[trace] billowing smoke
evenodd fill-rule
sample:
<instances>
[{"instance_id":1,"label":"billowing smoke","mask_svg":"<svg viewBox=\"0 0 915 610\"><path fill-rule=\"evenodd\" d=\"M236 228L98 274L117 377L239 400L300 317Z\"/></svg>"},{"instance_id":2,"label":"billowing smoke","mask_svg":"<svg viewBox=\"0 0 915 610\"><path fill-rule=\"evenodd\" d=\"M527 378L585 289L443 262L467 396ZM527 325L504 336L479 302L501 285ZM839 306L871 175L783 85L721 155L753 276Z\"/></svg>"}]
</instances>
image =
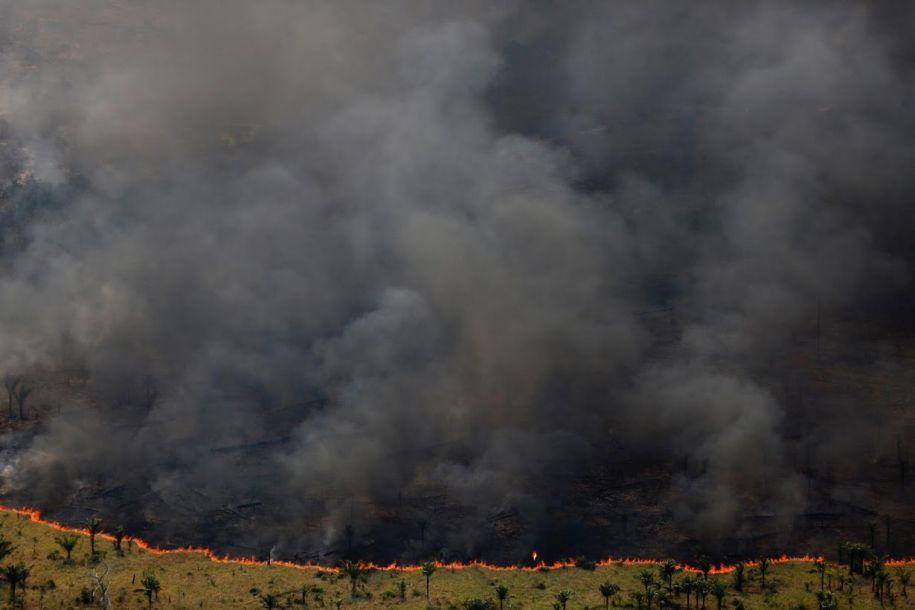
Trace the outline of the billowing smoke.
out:
<instances>
[{"instance_id":1,"label":"billowing smoke","mask_svg":"<svg viewBox=\"0 0 915 610\"><path fill-rule=\"evenodd\" d=\"M4 495L74 518L91 509L165 542L203 543L288 557L421 557L434 553L514 559L542 544L555 553L667 548L680 539L714 546L755 515L766 520L765 532L792 532L797 514L813 511L810 488L816 468L858 472L912 438L912 413L887 396L852 405L855 389L823 389L839 376L902 379L910 322L911 240L915 121L910 10L861 3L708 3L699 11L683 2L326 2L215 0L192 2L5 0L0 5L0 370L21 375L36 388L30 404L41 424L19 424L5 436ZM616 536L634 516L630 488L652 521L636 537ZM841 493L846 505L867 502Z\"/></svg>"}]
</instances>

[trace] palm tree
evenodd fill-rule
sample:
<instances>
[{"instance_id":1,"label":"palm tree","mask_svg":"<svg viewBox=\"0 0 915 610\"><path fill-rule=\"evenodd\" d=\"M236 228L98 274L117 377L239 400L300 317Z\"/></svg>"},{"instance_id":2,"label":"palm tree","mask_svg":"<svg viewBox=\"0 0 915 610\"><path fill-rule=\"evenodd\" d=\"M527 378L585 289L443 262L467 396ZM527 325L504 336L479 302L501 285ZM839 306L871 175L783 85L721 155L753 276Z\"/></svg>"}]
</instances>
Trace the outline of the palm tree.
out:
<instances>
[{"instance_id":1,"label":"palm tree","mask_svg":"<svg viewBox=\"0 0 915 610\"><path fill-rule=\"evenodd\" d=\"M878 599L882 607L883 604L884 593L890 581L889 575L886 570L881 568L875 575L875 581L876 585L875 590L875 595Z\"/></svg>"},{"instance_id":2,"label":"palm tree","mask_svg":"<svg viewBox=\"0 0 915 610\"><path fill-rule=\"evenodd\" d=\"M742 562L737 562L734 567L734 586L736 591L741 592L743 591L743 587L745 570L745 564Z\"/></svg>"},{"instance_id":3,"label":"palm tree","mask_svg":"<svg viewBox=\"0 0 915 610\"><path fill-rule=\"evenodd\" d=\"M599 590L601 594L605 599L605 608L609 609L610 598L617 594L621 588L617 585L606 580L605 582L599 585Z\"/></svg>"},{"instance_id":4,"label":"palm tree","mask_svg":"<svg viewBox=\"0 0 915 610\"><path fill-rule=\"evenodd\" d=\"M351 581L351 598L355 599L358 581L367 571L367 566L361 562L345 561L342 566L341 571L349 577Z\"/></svg>"},{"instance_id":5,"label":"palm tree","mask_svg":"<svg viewBox=\"0 0 915 610\"><path fill-rule=\"evenodd\" d=\"M879 571L876 565L872 562L865 565L863 572L863 576L871 580L871 586L872 592L876 594L876 581L877 575Z\"/></svg>"},{"instance_id":6,"label":"palm tree","mask_svg":"<svg viewBox=\"0 0 915 610\"><path fill-rule=\"evenodd\" d=\"M690 607L690 598L691 594L695 588L696 583L696 579L691 575L687 575L681 580L682 588L686 595L686 608L689 609Z\"/></svg>"},{"instance_id":7,"label":"palm tree","mask_svg":"<svg viewBox=\"0 0 915 610\"><path fill-rule=\"evenodd\" d=\"M673 584L672 591L673 597L678 599L683 590L682 582L678 581Z\"/></svg>"},{"instance_id":8,"label":"palm tree","mask_svg":"<svg viewBox=\"0 0 915 610\"><path fill-rule=\"evenodd\" d=\"M853 610L854 598L855 600L854 590L854 586L852 583L846 591L846 599L848 604L849 610Z\"/></svg>"},{"instance_id":9,"label":"palm tree","mask_svg":"<svg viewBox=\"0 0 915 610\"><path fill-rule=\"evenodd\" d=\"M435 572L437 568L436 564L433 562L427 562L422 565L421 573L425 576L426 582L426 592L427 602L430 598L430 581L431 577Z\"/></svg>"},{"instance_id":10,"label":"palm tree","mask_svg":"<svg viewBox=\"0 0 915 610\"><path fill-rule=\"evenodd\" d=\"M141 581L142 588L136 591L141 592L147 597L148 603L148 607L152 609L153 597L158 598L158 593L161 588L159 580L152 573L145 573Z\"/></svg>"},{"instance_id":11,"label":"palm tree","mask_svg":"<svg viewBox=\"0 0 915 610\"><path fill-rule=\"evenodd\" d=\"M509 589L504 585L501 584L496 587L496 595L499 602L499 606L500 610L503 610L504 606L504 602L507 600L509 593Z\"/></svg>"},{"instance_id":12,"label":"palm tree","mask_svg":"<svg viewBox=\"0 0 915 610\"><path fill-rule=\"evenodd\" d=\"M705 578L698 578L695 585L697 607L699 607L699 603L701 599L701 608L706 608L706 601L707 597L710 592L710 581Z\"/></svg>"},{"instance_id":13,"label":"palm tree","mask_svg":"<svg viewBox=\"0 0 915 610\"><path fill-rule=\"evenodd\" d=\"M13 405L16 389L21 379L19 375L6 374L4 377L4 383L8 397L9 419L12 420L14 416L13 411Z\"/></svg>"},{"instance_id":14,"label":"palm tree","mask_svg":"<svg viewBox=\"0 0 915 610\"><path fill-rule=\"evenodd\" d=\"M668 591L672 591L673 587L673 576L681 570L675 561L671 559L667 559L658 566L659 572L661 579L666 581L668 585Z\"/></svg>"},{"instance_id":15,"label":"palm tree","mask_svg":"<svg viewBox=\"0 0 915 610\"><path fill-rule=\"evenodd\" d=\"M653 573L649 570L642 570L639 575L639 579L645 590L645 598L647 602L647 609L651 610L652 601L654 596L653 591L651 591L655 584L655 579Z\"/></svg>"},{"instance_id":16,"label":"palm tree","mask_svg":"<svg viewBox=\"0 0 915 610\"><path fill-rule=\"evenodd\" d=\"M557 602L561 605L562 610L566 610L566 606L568 602L572 596L572 592L568 590L562 590L557 593L556 598Z\"/></svg>"},{"instance_id":17,"label":"palm tree","mask_svg":"<svg viewBox=\"0 0 915 610\"><path fill-rule=\"evenodd\" d=\"M18 388L13 392L18 406L20 420L25 420L24 412L24 408L26 401L33 391L33 389L20 381Z\"/></svg>"},{"instance_id":18,"label":"palm tree","mask_svg":"<svg viewBox=\"0 0 915 610\"><path fill-rule=\"evenodd\" d=\"M123 526L118 525L114 532L114 547L118 555L122 555L122 542L126 534Z\"/></svg>"},{"instance_id":19,"label":"palm tree","mask_svg":"<svg viewBox=\"0 0 915 610\"><path fill-rule=\"evenodd\" d=\"M816 594L818 606L818 610L838 610L838 601L835 596L831 591L820 591Z\"/></svg>"},{"instance_id":20,"label":"palm tree","mask_svg":"<svg viewBox=\"0 0 915 610\"><path fill-rule=\"evenodd\" d=\"M635 602L638 610L642 610L644 597L644 593L638 591L631 594L632 598Z\"/></svg>"},{"instance_id":21,"label":"palm tree","mask_svg":"<svg viewBox=\"0 0 915 610\"><path fill-rule=\"evenodd\" d=\"M72 563L71 554L79 540L79 536L72 534L65 534L55 537L55 543L65 551L66 555L66 563Z\"/></svg>"},{"instance_id":22,"label":"palm tree","mask_svg":"<svg viewBox=\"0 0 915 610\"><path fill-rule=\"evenodd\" d=\"M671 607L673 605L672 600L670 593L659 586L658 585L655 589L658 610L662 610L667 607Z\"/></svg>"},{"instance_id":23,"label":"palm tree","mask_svg":"<svg viewBox=\"0 0 915 610\"><path fill-rule=\"evenodd\" d=\"M880 573L885 571L883 559L877 556L872 556L870 560L864 568L863 575L871 579L872 585L872 590L876 595L877 591L877 581Z\"/></svg>"},{"instance_id":24,"label":"palm tree","mask_svg":"<svg viewBox=\"0 0 915 610\"><path fill-rule=\"evenodd\" d=\"M711 581L711 594L715 597L717 605L717 610L722 610L723 601L727 591L727 588L725 584L719 580L715 579L716 580Z\"/></svg>"},{"instance_id":25,"label":"palm tree","mask_svg":"<svg viewBox=\"0 0 915 610\"><path fill-rule=\"evenodd\" d=\"M263 608L270 610L272 610L280 607L280 600L276 595L270 594L265 595L259 596L259 600Z\"/></svg>"},{"instance_id":26,"label":"palm tree","mask_svg":"<svg viewBox=\"0 0 915 610\"><path fill-rule=\"evenodd\" d=\"M647 605L647 610L651 610L652 606L652 602L654 598L657 591L659 590L657 585L653 581L651 586L647 588L645 594Z\"/></svg>"},{"instance_id":27,"label":"palm tree","mask_svg":"<svg viewBox=\"0 0 915 610\"><path fill-rule=\"evenodd\" d=\"M759 561L758 568L760 574L761 582L761 589L765 590L766 586L765 580L766 575L770 566L770 562L768 558L764 558Z\"/></svg>"},{"instance_id":28,"label":"palm tree","mask_svg":"<svg viewBox=\"0 0 915 610\"><path fill-rule=\"evenodd\" d=\"M4 535L0 532L0 561L2 561L14 551L16 547L12 543L12 542L6 539Z\"/></svg>"},{"instance_id":29,"label":"palm tree","mask_svg":"<svg viewBox=\"0 0 915 610\"><path fill-rule=\"evenodd\" d=\"M654 576L652 572L648 570L640 571L639 579L645 589L646 594L649 588L655 583Z\"/></svg>"},{"instance_id":30,"label":"palm tree","mask_svg":"<svg viewBox=\"0 0 915 610\"><path fill-rule=\"evenodd\" d=\"M92 517L86 520L85 525L89 535L90 545L90 553L91 557L96 557L95 541L95 537L101 530L102 520L96 517Z\"/></svg>"},{"instance_id":31,"label":"palm tree","mask_svg":"<svg viewBox=\"0 0 915 610\"><path fill-rule=\"evenodd\" d=\"M707 580L712 569L712 565L710 561L706 556L699 557L698 565L699 569L706 580Z\"/></svg>"},{"instance_id":32,"label":"palm tree","mask_svg":"<svg viewBox=\"0 0 915 610\"><path fill-rule=\"evenodd\" d=\"M9 600L11 605L15 604L16 594L16 590L19 585L22 585L23 592L25 589L25 584L27 579L30 574L30 568L26 567L23 563L20 562L15 564L11 564L6 567L3 573L3 578L9 583L10 589Z\"/></svg>"},{"instance_id":33,"label":"palm tree","mask_svg":"<svg viewBox=\"0 0 915 610\"><path fill-rule=\"evenodd\" d=\"M817 560L814 564L815 571L819 574L820 578L820 591L825 590L825 583L826 565L825 561L821 560Z\"/></svg>"},{"instance_id":34,"label":"palm tree","mask_svg":"<svg viewBox=\"0 0 915 610\"><path fill-rule=\"evenodd\" d=\"M843 545L844 550L849 562L849 574L857 573L861 574L863 572L865 559L873 554L871 548L862 543L847 543Z\"/></svg>"},{"instance_id":35,"label":"palm tree","mask_svg":"<svg viewBox=\"0 0 915 610\"><path fill-rule=\"evenodd\" d=\"M895 569L896 578L899 583L901 590L902 596L907 598L907 587L911 581L911 574L908 570L901 566Z\"/></svg>"},{"instance_id":36,"label":"palm tree","mask_svg":"<svg viewBox=\"0 0 915 610\"><path fill-rule=\"evenodd\" d=\"M836 578L837 588L839 592L845 591L847 584L849 580L845 575L841 573L837 573Z\"/></svg>"}]
</instances>

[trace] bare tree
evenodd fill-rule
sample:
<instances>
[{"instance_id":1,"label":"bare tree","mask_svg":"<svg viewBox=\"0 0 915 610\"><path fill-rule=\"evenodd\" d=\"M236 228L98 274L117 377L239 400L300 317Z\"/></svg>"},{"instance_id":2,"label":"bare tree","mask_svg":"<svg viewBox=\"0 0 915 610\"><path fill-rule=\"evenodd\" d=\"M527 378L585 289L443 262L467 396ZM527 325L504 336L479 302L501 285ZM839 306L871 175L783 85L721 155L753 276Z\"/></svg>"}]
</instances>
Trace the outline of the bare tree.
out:
<instances>
[{"instance_id":1,"label":"bare tree","mask_svg":"<svg viewBox=\"0 0 915 610\"><path fill-rule=\"evenodd\" d=\"M110 570L110 568L107 563L102 563L105 569L103 574L99 574L97 570L89 573L89 576L95 581L98 594L98 602L100 607L104 609L109 609L108 590L108 585L105 580Z\"/></svg>"},{"instance_id":2,"label":"bare tree","mask_svg":"<svg viewBox=\"0 0 915 610\"><path fill-rule=\"evenodd\" d=\"M21 380L21 376L10 374L6 374L4 377L4 384L8 397L9 419L12 420L14 416L13 409L13 405L15 392Z\"/></svg>"},{"instance_id":3,"label":"bare tree","mask_svg":"<svg viewBox=\"0 0 915 610\"><path fill-rule=\"evenodd\" d=\"M151 375L146 375L144 378L144 405L147 411L148 412L152 410L159 397L158 384L156 378Z\"/></svg>"},{"instance_id":4,"label":"bare tree","mask_svg":"<svg viewBox=\"0 0 915 610\"><path fill-rule=\"evenodd\" d=\"M768 558L762 558L758 563L757 568L760 576L761 582L761 589L765 591L766 585L766 575L768 571L770 566L770 562Z\"/></svg>"},{"instance_id":5,"label":"bare tree","mask_svg":"<svg viewBox=\"0 0 915 610\"><path fill-rule=\"evenodd\" d=\"M742 561L738 561L734 567L734 587L736 591L741 592L743 591L744 578L745 572L745 565Z\"/></svg>"},{"instance_id":6,"label":"bare tree","mask_svg":"<svg viewBox=\"0 0 915 610\"><path fill-rule=\"evenodd\" d=\"M33 388L22 382L20 382L14 392L14 396L18 406L20 420L26 420L24 410L27 399L33 393Z\"/></svg>"},{"instance_id":7,"label":"bare tree","mask_svg":"<svg viewBox=\"0 0 915 610\"><path fill-rule=\"evenodd\" d=\"M115 529L113 534L114 538L113 542L116 553L120 556L123 556L122 546L122 542L126 535L125 529L122 525L118 525Z\"/></svg>"}]
</instances>

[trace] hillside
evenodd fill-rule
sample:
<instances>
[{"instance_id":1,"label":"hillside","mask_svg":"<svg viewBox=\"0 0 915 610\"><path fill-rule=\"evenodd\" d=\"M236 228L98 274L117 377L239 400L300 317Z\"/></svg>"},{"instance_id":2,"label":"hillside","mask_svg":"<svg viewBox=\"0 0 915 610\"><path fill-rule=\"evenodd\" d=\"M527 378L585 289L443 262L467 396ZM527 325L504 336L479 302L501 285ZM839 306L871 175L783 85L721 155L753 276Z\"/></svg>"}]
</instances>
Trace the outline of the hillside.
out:
<instances>
[{"instance_id":1,"label":"hillside","mask_svg":"<svg viewBox=\"0 0 915 610\"><path fill-rule=\"evenodd\" d=\"M353 608L461 608L471 599L488 600L497 608L496 587L503 584L510 591L505 608L553 608L560 590L572 592L569 608L597 608L605 605L598 586L608 581L622 588L610 601L615 606L636 607L635 593L644 590L639 577L645 570L657 575L657 565L617 562L599 566L509 569L477 566L471 567L439 566L430 579L430 603L425 599L425 577L418 568L368 570L359 580L355 598L352 594L348 575L326 568L256 564L212 558L199 551L161 552L124 540L122 554L115 552L112 537L102 534L96 540L101 561L89 562L89 537L77 531L79 539L68 564L55 540L63 528L39 521L36 515L4 509L0 514L0 532L16 546L4 565L22 562L31 568L24 599L19 600L28 608L66 608L95 605L88 600L98 588L95 576L105 574L111 608L142 608L148 606L140 583L145 575L153 574L162 587L152 606L166 608L245 608L272 607ZM749 568L743 594L734 591L732 573L712 574L710 579L729 585L722 604L727 607L762 608L816 608L820 577L811 560L774 561L766 577L766 590L762 590L757 568ZM846 582L847 567L829 564L825 574L826 589L833 588L840 605L861 609L882 607L871 591L870 581L857 576L852 587L838 591L841 582ZM891 594L883 602L900 608L913 607L915 592L903 598L897 582L899 570L910 570L910 565L889 567L894 580ZM671 602L685 608L685 595L674 596ZM705 602L709 609L717 605L711 593ZM680 572L673 582L681 582L685 573ZM401 600L401 581L405 599Z\"/></svg>"},{"instance_id":2,"label":"hillside","mask_svg":"<svg viewBox=\"0 0 915 610\"><path fill-rule=\"evenodd\" d=\"M147 542L122 549L108 538L63 560L53 537L22 530L32 514L9 515L0 555L12 592L28 569L27 603L68 607L104 572L115 608L134 604L226 607L258 604L456 606L509 586L512 607L551 607L563 586L576 593L569 608L602 604L596 585L611 579L624 585L618 603L639 606L640 570L657 573L655 562L583 569L607 555L732 564L767 557L815 557L838 562L852 543L880 557L915 557L915 307L915 204L915 105L915 3L753 3L713 2L695 19L681 2L353 2L282 0L0 0L0 498L5 505L39 509L45 521L80 526L90 520ZM729 594L709 607L806 606L840 580L805 562L750 583L745 601ZM431 557L442 562L429 597L418 569L371 570L352 592L332 567L354 558L372 565L418 565ZM689 605L683 597L646 600L646 609ZM143 576L163 586L158 599L143 600ZM196 556L151 551L181 546L211 549ZM866 608L871 594L863 580L850 595ZM203 563L218 554L252 561ZM492 565L524 566L517 574Z\"/></svg>"}]
</instances>

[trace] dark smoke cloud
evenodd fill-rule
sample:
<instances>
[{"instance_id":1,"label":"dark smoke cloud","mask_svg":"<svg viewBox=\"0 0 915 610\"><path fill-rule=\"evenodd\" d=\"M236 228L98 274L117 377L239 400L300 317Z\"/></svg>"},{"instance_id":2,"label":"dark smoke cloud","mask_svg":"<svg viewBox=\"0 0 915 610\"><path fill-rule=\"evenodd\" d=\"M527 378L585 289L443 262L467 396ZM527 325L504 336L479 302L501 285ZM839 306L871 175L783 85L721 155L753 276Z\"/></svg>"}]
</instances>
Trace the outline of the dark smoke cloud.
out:
<instances>
[{"instance_id":1,"label":"dark smoke cloud","mask_svg":"<svg viewBox=\"0 0 915 610\"><path fill-rule=\"evenodd\" d=\"M349 526L371 532L386 511L404 510L453 552L472 555L485 548L489 516L514 509L529 526L524 544L536 544L548 507L566 487L554 481L615 460L614 444L645 463L684 458L697 466L673 477L665 500L691 536L716 537L734 527L741 514L763 505L786 520L802 506L800 474L786 440L792 421L768 371L818 311L876 307L881 316L909 291L912 254L902 227L910 227L913 154L911 54L905 28L867 3L709 3L700 12L680 2L572 3L257 2L90 2L76 11L68 1L5 0L0 29L0 111L3 123L0 304L0 366L19 371L85 367L93 380L87 391L47 395L58 413L33 437L11 438L4 473L5 493L57 508L88 487L129 486L141 499L114 509L156 527L165 539L182 513L256 500L271 506L244 540L283 551L339 548ZM403 506L404 498L443 495L461 510L443 517ZM826 418L821 446L850 455L849 427ZM425 553L412 538L393 554ZM657 329L658 315L676 321Z\"/></svg>"}]
</instances>

